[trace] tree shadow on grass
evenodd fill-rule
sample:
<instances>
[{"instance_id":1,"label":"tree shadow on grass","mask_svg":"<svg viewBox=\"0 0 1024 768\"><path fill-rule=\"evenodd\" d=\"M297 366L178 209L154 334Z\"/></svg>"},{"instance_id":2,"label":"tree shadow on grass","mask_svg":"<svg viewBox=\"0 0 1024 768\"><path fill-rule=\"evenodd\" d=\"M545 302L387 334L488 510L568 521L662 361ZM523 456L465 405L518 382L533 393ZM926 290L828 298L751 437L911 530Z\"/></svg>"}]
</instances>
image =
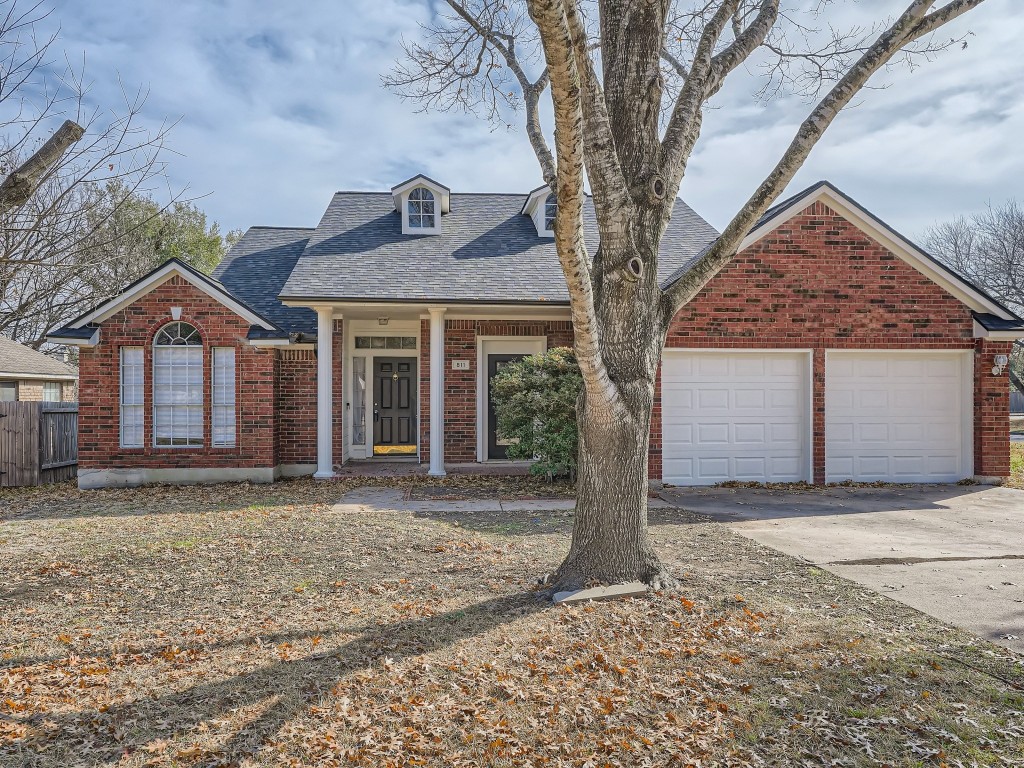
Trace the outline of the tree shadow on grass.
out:
<instances>
[{"instance_id":1,"label":"tree shadow on grass","mask_svg":"<svg viewBox=\"0 0 1024 768\"><path fill-rule=\"evenodd\" d=\"M416 518L437 520L475 533L514 537L537 535L571 535L573 524L573 512L569 510L537 511L476 511L470 512L453 510L440 512L417 511L413 514ZM710 518L686 510L675 508L656 507L649 510L648 517L650 526L690 525L711 522Z\"/></svg>"},{"instance_id":2,"label":"tree shadow on grass","mask_svg":"<svg viewBox=\"0 0 1024 768\"><path fill-rule=\"evenodd\" d=\"M243 727L218 749L218 758L231 764L254 753L283 727L346 676L363 669L369 669L387 659L396 661L439 650L552 606L529 592L496 598L426 618L370 627L355 639L312 656L275 662L227 679L196 684L183 691L106 707L59 715L35 714L21 721L45 726L47 733L35 746L56 760L62 755L81 754L83 741L90 742L89 753L100 759L113 759L140 749L151 741L194 729L207 720L232 717L232 710L272 700L262 713ZM129 738L117 739L118 732L132 734Z\"/></svg>"}]
</instances>

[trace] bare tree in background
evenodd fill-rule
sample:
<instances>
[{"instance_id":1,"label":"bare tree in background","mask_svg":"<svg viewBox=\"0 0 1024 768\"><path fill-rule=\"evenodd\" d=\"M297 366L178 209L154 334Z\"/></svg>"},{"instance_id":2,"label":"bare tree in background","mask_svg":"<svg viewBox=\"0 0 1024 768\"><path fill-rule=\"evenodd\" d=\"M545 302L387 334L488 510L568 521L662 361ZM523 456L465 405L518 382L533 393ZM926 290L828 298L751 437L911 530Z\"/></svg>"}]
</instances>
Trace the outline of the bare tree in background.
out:
<instances>
[{"instance_id":1,"label":"bare tree in background","mask_svg":"<svg viewBox=\"0 0 1024 768\"><path fill-rule=\"evenodd\" d=\"M962 216L930 228L925 235L926 248L951 267L988 292L1019 315L1024 314L1024 211L1016 201L1011 199L1001 206L989 205L985 211L969 217ZM1009 372L1014 388L1024 393L1024 346L1019 339L1014 345Z\"/></svg>"},{"instance_id":2,"label":"bare tree in background","mask_svg":"<svg viewBox=\"0 0 1024 768\"><path fill-rule=\"evenodd\" d=\"M48 13L39 3L0 0L0 180L0 333L38 347L47 331L75 316L84 304L105 299L124 284L109 278L151 265L115 245L132 237L149 219L136 220L133 228L122 226L127 218L122 209L150 196L165 180L162 156L168 125L149 131L139 124L145 94L122 92L123 101L117 113L87 106L88 89L82 70L67 63L55 68L57 35L42 36L41 23ZM164 191L172 206L179 195Z\"/></svg>"},{"instance_id":3,"label":"bare tree in background","mask_svg":"<svg viewBox=\"0 0 1024 768\"><path fill-rule=\"evenodd\" d=\"M956 42L932 34L983 0L906 0L899 14L856 29L835 30L830 23L834 9L828 1L805 2L803 10L785 11L776 0L448 0L450 12L426 29L425 42L406 45L406 55L384 84L428 109L463 109L501 122L522 106L528 135L545 179L557 195L555 244L568 286L577 357L585 380L578 411L580 440L578 495L571 550L552 580L555 589L577 588L592 580L611 582L639 580L657 588L675 585L651 546L647 530L648 446L656 377L669 322L733 257L747 232L793 178L829 125L880 69L897 62L914 63ZM816 101L788 147L780 149L780 160L694 266L666 291L657 282L659 245L700 131L705 108L733 72L759 72L758 97L767 98L781 90L802 92ZM600 238L598 249L590 254L583 235L584 173L590 182ZM554 118L553 152L541 127L541 95L549 89Z\"/></svg>"}]
</instances>

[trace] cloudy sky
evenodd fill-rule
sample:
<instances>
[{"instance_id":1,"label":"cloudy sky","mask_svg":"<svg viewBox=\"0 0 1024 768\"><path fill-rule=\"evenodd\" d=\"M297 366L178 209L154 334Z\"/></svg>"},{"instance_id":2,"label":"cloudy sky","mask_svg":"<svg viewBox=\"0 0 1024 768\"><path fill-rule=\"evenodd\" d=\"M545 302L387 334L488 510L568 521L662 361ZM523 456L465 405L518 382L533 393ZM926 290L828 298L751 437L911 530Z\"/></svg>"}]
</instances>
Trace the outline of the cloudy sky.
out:
<instances>
[{"instance_id":1,"label":"cloudy sky","mask_svg":"<svg viewBox=\"0 0 1024 768\"><path fill-rule=\"evenodd\" d=\"M399 39L415 39L437 3L409 0L306 0L300 4L252 0L51 0L54 12L44 25L61 25L61 46L75 59L85 53L91 100L112 107L120 101L118 78L129 87L150 90L143 117L154 128L166 119L179 121L170 136L169 172L173 185L187 189L225 229L255 225L315 225L334 190L385 189L421 171L460 191L527 191L538 184L539 172L524 136L463 115L425 115L380 87L380 77L400 54ZM1024 36L1024 14L1020 0L989 0L947 29L949 37L971 32L966 50L954 49L911 72L904 68L880 75L856 106L841 116L794 182L792 192L825 177L911 237L932 223L1013 196L1024 199L1024 60L1018 47ZM719 228L776 160L808 107L796 97L763 105L750 98L756 83L739 71L711 110L680 195ZM907 0L863 0L838 4L839 22L871 22L899 10Z\"/></svg>"}]
</instances>

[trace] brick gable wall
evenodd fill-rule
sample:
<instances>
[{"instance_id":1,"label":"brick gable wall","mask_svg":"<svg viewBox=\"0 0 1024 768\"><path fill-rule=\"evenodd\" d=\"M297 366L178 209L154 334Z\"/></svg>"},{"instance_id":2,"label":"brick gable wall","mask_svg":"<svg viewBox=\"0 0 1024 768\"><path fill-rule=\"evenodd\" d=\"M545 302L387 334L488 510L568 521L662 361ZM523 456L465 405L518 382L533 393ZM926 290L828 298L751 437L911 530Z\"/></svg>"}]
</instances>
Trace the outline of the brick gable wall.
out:
<instances>
[{"instance_id":1,"label":"brick gable wall","mask_svg":"<svg viewBox=\"0 0 1024 768\"><path fill-rule=\"evenodd\" d=\"M1008 474L1008 406L1007 378L990 376L992 345L973 339L973 320L967 307L821 202L815 203L741 253L675 316L668 333L666 348L796 348L813 350L813 380L814 480L824 483L824 366L826 349L976 349L975 370L976 390L985 394L975 399L975 473L983 476ZM656 394L649 465L651 478L661 478L661 410L659 374Z\"/></svg>"},{"instance_id":2,"label":"brick gable wall","mask_svg":"<svg viewBox=\"0 0 1024 768\"><path fill-rule=\"evenodd\" d=\"M275 351L250 347L245 341L249 323L177 275L101 324L99 346L81 349L80 360L79 466L86 469L190 467L270 467L275 465ZM158 448L153 446L152 343L157 331L171 320L171 307L181 307L181 320L196 326L203 338L204 442L203 448ZM236 448L213 448L210 444L211 360L213 347L234 347L236 358ZM120 352L122 346L143 347L145 364L144 448L121 448L119 430Z\"/></svg>"}]
</instances>

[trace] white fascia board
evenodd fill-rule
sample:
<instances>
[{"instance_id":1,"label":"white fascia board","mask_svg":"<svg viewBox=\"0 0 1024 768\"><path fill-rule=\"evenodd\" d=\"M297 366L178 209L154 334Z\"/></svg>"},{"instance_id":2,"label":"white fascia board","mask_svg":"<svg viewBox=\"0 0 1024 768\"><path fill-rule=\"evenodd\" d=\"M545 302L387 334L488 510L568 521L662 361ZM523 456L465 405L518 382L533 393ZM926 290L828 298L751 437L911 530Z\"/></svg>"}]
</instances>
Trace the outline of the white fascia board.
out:
<instances>
[{"instance_id":1,"label":"white fascia board","mask_svg":"<svg viewBox=\"0 0 1024 768\"><path fill-rule=\"evenodd\" d=\"M984 338L995 341L1014 341L1020 339L1024 339L1024 329L1020 330L990 330L985 328L982 324L975 320L973 324L974 338Z\"/></svg>"},{"instance_id":2,"label":"white fascia board","mask_svg":"<svg viewBox=\"0 0 1024 768\"><path fill-rule=\"evenodd\" d=\"M0 378L5 379L9 379L51 381L57 380L62 381L77 381L79 377L75 374L48 374L30 373L7 371L0 370Z\"/></svg>"},{"instance_id":3,"label":"white fascia board","mask_svg":"<svg viewBox=\"0 0 1024 768\"><path fill-rule=\"evenodd\" d=\"M168 263L132 288L103 304L90 314L77 320L71 327L79 328L91 323L101 323L145 295L159 287L176 275L181 277L196 288L220 303L253 325L257 325L268 330L274 330L274 326L224 292L196 277L172 263Z\"/></svg>"},{"instance_id":4,"label":"white fascia board","mask_svg":"<svg viewBox=\"0 0 1024 768\"><path fill-rule=\"evenodd\" d=\"M96 328L93 334L87 339L74 339L51 336L45 336L46 341L51 343L68 346L91 347L98 346L100 334L100 329Z\"/></svg>"},{"instance_id":5,"label":"white fascia board","mask_svg":"<svg viewBox=\"0 0 1024 768\"><path fill-rule=\"evenodd\" d=\"M315 349L315 344L307 342L293 342L288 339L256 339L247 341L248 345L253 347L268 348L308 349Z\"/></svg>"},{"instance_id":6,"label":"white fascia board","mask_svg":"<svg viewBox=\"0 0 1024 768\"><path fill-rule=\"evenodd\" d=\"M823 186L814 194L798 200L749 233L739 246L738 253L748 248L795 215L816 202L822 202L881 244L885 248L927 277L974 311L989 312L1005 319L1016 319L1003 308L980 293L971 286L939 267L916 246L875 217L866 214L849 199L827 186Z\"/></svg>"},{"instance_id":7,"label":"white fascia board","mask_svg":"<svg viewBox=\"0 0 1024 768\"><path fill-rule=\"evenodd\" d=\"M448 319L539 319L562 320L571 319L570 307L564 304L545 303L529 304L475 304L454 302L446 303ZM417 303L397 302L364 302L342 301L325 304L322 300L310 302L297 299L282 299L284 306L310 308L330 306L347 313L352 312L350 319L357 318L362 319L361 311L367 312L366 318L376 317L385 312L426 317L429 307L438 306L438 302L421 302Z\"/></svg>"}]
</instances>

